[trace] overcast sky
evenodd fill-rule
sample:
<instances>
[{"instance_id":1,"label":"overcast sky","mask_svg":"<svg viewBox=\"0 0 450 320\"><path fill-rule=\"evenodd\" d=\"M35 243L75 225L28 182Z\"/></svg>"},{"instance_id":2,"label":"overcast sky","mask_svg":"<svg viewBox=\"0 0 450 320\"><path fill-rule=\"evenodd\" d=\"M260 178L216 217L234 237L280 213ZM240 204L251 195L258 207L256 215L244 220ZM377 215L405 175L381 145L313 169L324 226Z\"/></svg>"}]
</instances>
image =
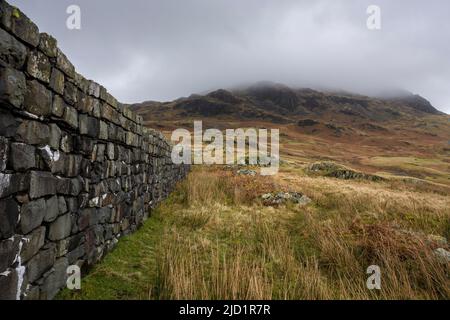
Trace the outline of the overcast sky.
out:
<instances>
[{"instance_id":1,"label":"overcast sky","mask_svg":"<svg viewBox=\"0 0 450 320\"><path fill-rule=\"evenodd\" d=\"M391 88L402 88L424 96L442 111L450 112L450 0L413 1L405 0L197 0L8 0L27 14L44 31L56 36L60 47L75 65L78 72L102 84L121 101L128 103L150 100L170 100L195 93L265 80L283 83L293 86L326 87L366 93L374 93ZM81 7L81 30L66 29L67 7L75 3ZM366 27L367 7L373 3L381 8L381 30L370 30Z\"/></svg>"}]
</instances>

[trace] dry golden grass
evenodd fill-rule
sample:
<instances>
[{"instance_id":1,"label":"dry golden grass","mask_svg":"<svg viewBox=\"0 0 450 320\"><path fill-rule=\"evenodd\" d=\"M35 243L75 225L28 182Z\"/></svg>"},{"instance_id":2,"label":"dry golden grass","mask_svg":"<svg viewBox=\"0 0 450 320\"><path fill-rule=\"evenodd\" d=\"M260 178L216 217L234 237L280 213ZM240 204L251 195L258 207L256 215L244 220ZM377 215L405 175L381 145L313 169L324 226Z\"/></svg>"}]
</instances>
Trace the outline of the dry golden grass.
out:
<instances>
[{"instance_id":1,"label":"dry golden grass","mask_svg":"<svg viewBox=\"0 0 450 320\"><path fill-rule=\"evenodd\" d=\"M235 176L232 172L212 168L195 169L181 186L176 199L163 205L159 210L169 222L157 251L157 298L181 299L450 299L449 265L439 261L433 253L438 244L428 239L427 234L433 234L448 237L450 226L450 199L446 196L432 192L427 193L392 187L389 183L358 182L280 173L277 178ZM291 205L274 208L262 206L257 197L266 192L279 190L301 191L313 199L313 203L305 208ZM371 291L366 288L366 268L371 265L379 265L382 273L382 289Z\"/></svg>"}]
</instances>

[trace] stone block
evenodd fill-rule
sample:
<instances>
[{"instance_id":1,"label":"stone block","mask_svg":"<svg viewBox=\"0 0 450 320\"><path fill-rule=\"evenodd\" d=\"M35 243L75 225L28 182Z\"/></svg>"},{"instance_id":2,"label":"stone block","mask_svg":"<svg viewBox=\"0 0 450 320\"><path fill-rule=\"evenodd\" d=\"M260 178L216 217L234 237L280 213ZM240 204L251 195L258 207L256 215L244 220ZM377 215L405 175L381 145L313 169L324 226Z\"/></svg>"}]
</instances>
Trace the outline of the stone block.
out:
<instances>
[{"instance_id":1,"label":"stone block","mask_svg":"<svg viewBox=\"0 0 450 320\"><path fill-rule=\"evenodd\" d=\"M85 135L87 135L94 138L97 138L99 134L99 120L93 117L92 117L82 114L79 118L79 122L80 134Z\"/></svg>"},{"instance_id":2,"label":"stone block","mask_svg":"<svg viewBox=\"0 0 450 320\"><path fill-rule=\"evenodd\" d=\"M100 85L92 81L91 81L89 85L88 92L90 95L95 97L98 98L100 97Z\"/></svg>"},{"instance_id":3,"label":"stone block","mask_svg":"<svg viewBox=\"0 0 450 320\"><path fill-rule=\"evenodd\" d=\"M28 17L19 10L17 8L13 8L11 17L10 18L10 29L12 33L25 42L31 46L36 47L39 45L40 35L38 28Z\"/></svg>"},{"instance_id":4,"label":"stone block","mask_svg":"<svg viewBox=\"0 0 450 320\"><path fill-rule=\"evenodd\" d=\"M41 33L40 36L39 49L50 58L55 58L57 55L57 42L55 38L46 33Z\"/></svg>"},{"instance_id":5,"label":"stone block","mask_svg":"<svg viewBox=\"0 0 450 320\"><path fill-rule=\"evenodd\" d=\"M55 220L60 214L65 212L60 212L59 207L59 198L56 196L50 197L52 198L47 199L45 204L46 208L44 219L45 222L51 222Z\"/></svg>"},{"instance_id":6,"label":"stone block","mask_svg":"<svg viewBox=\"0 0 450 320\"><path fill-rule=\"evenodd\" d=\"M16 171L22 171L34 168L36 168L36 156L35 147L22 143L11 143L11 150L10 163L12 168Z\"/></svg>"},{"instance_id":7,"label":"stone block","mask_svg":"<svg viewBox=\"0 0 450 320\"><path fill-rule=\"evenodd\" d=\"M67 81L65 83L64 90L64 94L63 94L65 101L69 104L73 106L77 103L78 95L78 90L76 86L72 83Z\"/></svg>"},{"instance_id":8,"label":"stone block","mask_svg":"<svg viewBox=\"0 0 450 320\"><path fill-rule=\"evenodd\" d=\"M25 97L24 102L25 109L29 112L36 115L41 116L47 116L51 114L52 108L52 93L36 80L31 81L27 81L27 88Z\"/></svg>"},{"instance_id":9,"label":"stone block","mask_svg":"<svg viewBox=\"0 0 450 320\"><path fill-rule=\"evenodd\" d=\"M27 71L29 75L46 83L50 82L51 69L51 65L49 60L46 55L37 50L36 50L29 53L27 65Z\"/></svg>"},{"instance_id":10,"label":"stone block","mask_svg":"<svg viewBox=\"0 0 450 320\"><path fill-rule=\"evenodd\" d=\"M9 156L9 149L10 151L9 141L7 138L0 136L0 172L4 171L6 168L8 162Z\"/></svg>"},{"instance_id":11,"label":"stone block","mask_svg":"<svg viewBox=\"0 0 450 320\"><path fill-rule=\"evenodd\" d=\"M56 187L58 179L48 172L43 172L33 171L30 176L30 192L29 194L31 199L39 198L44 196L53 195L57 193Z\"/></svg>"},{"instance_id":12,"label":"stone block","mask_svg":"<svg viewBox=\"0 0 450 320\"><path fill-rule=\"evenodd\" d=\"M0 300L16 300L17 298L17 288L18 278L17 271L14 269L8 269L8 270L1 274L0 275Z\"/></svg>"},{"instance_id":13,"label":"stone block","mask_svg":"<svg viewBox=\"0 0 450 320\"><path fill-rule=\"evenodd\" d=\"M23 73L11 68L6 68L0 67L0 104L3 104L17 108L21 108L23 104L25 98L26 90L26 81L25 76Z\"/></svg>"},{"instance_id":14,"label":"stone block","mask_svg":"<svg viewBox=\"0 0 450 320\"><path fill-rule=\"evenodd\" d=\"M7 269L12 266L16 259L17 254L19 251L19 245L20 241L19 240L20 238L16 236L9 239L3 240L0 241L0 273L4 272Z\"/></svg>"},{"instance_id":15,"label":"stone block","mask_svg":"<svg viewBox=\"0 0 450 320\"><path fill-rule=\"evenodd\" d=\"M56 256L56 246L52 246L47 249L41 250L31 259L26 266L26 275L30 283L32 283L39 279L45 272L51 269L54 264Z\"/></svg>"},{"instance_id":16,"label":"stone block","mask_svg":"<svg viewBox=\"0 0 450 320\"><path fill-rule=\"evenodd\" d=\"M78 113L76 109L72 107L68 106L67 105L64 111L63 119L68 125L74 129L77 129L79 120L78 117Z\"/></svg>"},{"instance_id":17,"label":"stone block","mask_svg":"<svg viewBox=\"0 0 450 320\"><path fill-rule=\"evenodd\" d=\"M52 300L56 295L61 288L65 286L68 277L67 273L67 269L69 265L68 259L65 257L57 259L53 267L53 271L45 278L44 282L41 287L39 299L44 300Z\"/></svg>"},{"instance_id":18,"label":"stone block","mask_svg":"<svg viewBox=\"0 0 450 320\"><path fill-rule=\"evenodd\" d=\"M61 95L65 94L64 93L64 83L65 85L64 78L64 74L56 68L52 68L52 70L50 80L50 87L57 93Z\"/></svg>"},{"instance_id":19,"label":"stone block","mask_svg":"<svg viewBox=\"0 0 450 320\"><path fill-rule=\"evenodd\" d=\"M99 139L106 140L108 139L108 126L106 122L102 121L100 121L99 126Z\"/></svg>"},{"instance_id":20,"label":"stone block","mask_svg":"<svg viewBox=\"0 0 450 320\"><path fill-rule=\"evenodd\" d=\"M52 115L57 116L55 117L61 118L63 117L65 109L66 109L66 105L62 97L58 95L54 95L52 107Z\"/></svg>"},{"instance_id":21,"label":"stone block","mask_svg":"<svg viewBox=\"0 0 450 320\"><path fill-rule=\"evenodd\" d=\"M16 229L17 222L19 218L19 206L15 200L10 198L8 199L0 200L0 239L4 239L9 238L15 233Z\"/></svg>"},{"instance_id":22,"label":"stone block","mask_svg":"<svg viewBox=\"0 0 450 320\"><path fill-rule=\"evenodd\" d=\"M16 133L16 139L24 142L28 144L37 145L41 144L42 145L46 145L49 143L50 135L50 130L48 126L37 121L25 120L19 127Z\"/></svg>"},{"instance_id":23,"label":"stone block","mask_svg":"<svg viewBox=\"0 0 450 320\"><path fill-rule=\"evenodd\" d=\"M61 50L57 49L57 65L58 69L59 69L70 78L74 79L75 73L75 69L71 62L69 61L65 55Z\"/></svg>"},{"instance_id":24,"label":"stone block","mask_svg":"<svg viewBox=\"0 0 450 320\"><path fill-rule=\"evenodd\" d=\"M19 69L22 68L25 63L27 55L27 50L25 46L7 32L0 28L0 59L10 65L11 67Z\"/></svg>"},{"instance_id":25,"label":"stone block","mask_svg":"<svg viewBox=\"0 0 450 320\"><path fill-rule=\"evenodd\" d=\"M48 238L52 241L56 241L61 240L68 237L70 235L71 229L71 217L70 213L68 213L64 215L57 218L54 222L50 224Z\"/></svg>"},{"instance_id":26,"label":"stone block","mask_svg":"<svg viewBox=\"0 0 450 320\"><path fill-rule=\"evenodd\" d=\"M28 191L30 182L30 178L29 174L19 173L8 174L0 173L0 198L4 198L16 193Z\"/></svg>"},{"instance_id":27,"label":"stone block","mask_svg":"<svg viewBox=\"0 0 450 320\"><path fill-rule=\"evenodd\" d=\"M21 263L25 263L31 259L44 245L45 242L46 228L42 226L36 229L32 232L24 237L25 240L22 242L21 259Z\"/></svg>"},{"instance_id":28,"label":"stone block","mask_svg":"<svg viewBox=\"0 0 450 320\"><path fill-rule=\"evenodd\" d=\"M44 199L40 199L38 200L32 201L28 203L23 205L21 209L21 213L20 226L23 233L26 234L38 227L42 224L44 217L46 213L46 204Z\"/></svg>"},{"instance_id":29,"label":"stone block","mask_svg":"<svg viewBox=\"0 0 450 320\"><path fill-rule=\"evenodd\" d=\"M55 124L51 124L49 125L50 129L50 133L49 144L53 149L58 150L60 146L62 133L60 128Z\"/></svg>"}]
</instances>

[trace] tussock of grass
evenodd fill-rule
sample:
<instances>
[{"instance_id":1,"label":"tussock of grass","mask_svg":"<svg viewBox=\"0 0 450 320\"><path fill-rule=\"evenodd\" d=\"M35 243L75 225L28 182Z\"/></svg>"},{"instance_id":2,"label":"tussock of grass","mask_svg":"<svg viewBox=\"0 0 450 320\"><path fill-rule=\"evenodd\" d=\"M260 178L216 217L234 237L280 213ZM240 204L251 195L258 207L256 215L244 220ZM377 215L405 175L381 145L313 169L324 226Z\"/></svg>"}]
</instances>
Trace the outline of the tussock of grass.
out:
<instances>
[{"instance_id":1,"label":"tussock of grass","mask_svg":"<svg viewBox=\"0 0 450 320\"><path fill-rule=\"evenodd\" d=\"M154 212L151 219L135 234L127 238L83 281L83 292L76 294L64 294L64 298L204 299L450 299L449 265L440 263L432 251L438 246L427 239L428 233L448 237L450 222L450 201L447 195L394 186L387 182L345 181L321 177L307 177L301 174L281 173L277 178L236 176L231 172L211 167L196 169L180 184L175 193ZM292 190L306 193L314 202L305 208L291 205L274 208L263 206L258 199L261 194L276 190ZM372 264L381 267L381 290L370 291L366 287L366 268Z\"/></svg>"}]
</instances>

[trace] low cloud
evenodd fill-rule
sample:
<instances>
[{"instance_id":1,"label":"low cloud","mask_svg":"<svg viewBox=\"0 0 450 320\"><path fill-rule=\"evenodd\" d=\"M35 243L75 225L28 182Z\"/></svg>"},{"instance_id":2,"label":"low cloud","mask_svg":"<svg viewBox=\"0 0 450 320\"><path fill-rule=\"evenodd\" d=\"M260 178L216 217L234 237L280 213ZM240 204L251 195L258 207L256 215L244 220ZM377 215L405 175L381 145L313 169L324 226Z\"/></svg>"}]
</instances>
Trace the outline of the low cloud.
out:
<instances>
[{"instance_id":1,"label":"low cloud","mask_svg":"<svg viewBox=\"0 0 450 320\"><path fill-rule=\"evenodd\" d=\"M41 30L54 35L63 51L68 55L80 73L105 85L120 101L132 103L147 100L169 100L195 93L264 80L279 82L294 86L325 87L373 94L393 88L405 89L423 95L439 109L450 113L450 64L447 59L450 55L450 21L447 16L450 11L450 4L447 0L423 1L397 0L364 1L326 0L310 1L288 0L214 0L137 0L125 2L116 0L78 0L82 15L82 29L78 31L66 29L66 8L74 2L70 0L9 1L20 8L38 24ZM379 31L368 30L366 8L374 3L381 8L382 27Z\"/></svg>"}]
</instances>

